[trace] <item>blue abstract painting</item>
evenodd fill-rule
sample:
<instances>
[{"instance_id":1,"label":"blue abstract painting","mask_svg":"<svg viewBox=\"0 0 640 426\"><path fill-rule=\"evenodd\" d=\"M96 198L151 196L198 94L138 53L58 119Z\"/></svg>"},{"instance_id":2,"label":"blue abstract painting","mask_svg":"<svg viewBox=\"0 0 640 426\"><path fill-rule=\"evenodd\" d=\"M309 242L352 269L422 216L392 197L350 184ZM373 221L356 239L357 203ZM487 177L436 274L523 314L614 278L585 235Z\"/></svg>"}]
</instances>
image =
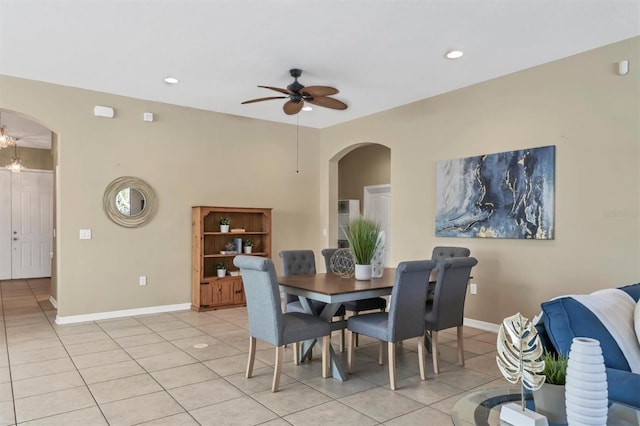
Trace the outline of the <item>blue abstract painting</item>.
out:
<instances>
[{"instance_id":1,"label":"blue abstract painting","mask_svg":"<svg viewBox=\"0 0 640 426\"><path fill-rule=\"evenodd\" d=\"M470 237L524 239L554 239L555 146L542 147L436 162L436 236L445 237Z\"/></svg>"}]
</instances>

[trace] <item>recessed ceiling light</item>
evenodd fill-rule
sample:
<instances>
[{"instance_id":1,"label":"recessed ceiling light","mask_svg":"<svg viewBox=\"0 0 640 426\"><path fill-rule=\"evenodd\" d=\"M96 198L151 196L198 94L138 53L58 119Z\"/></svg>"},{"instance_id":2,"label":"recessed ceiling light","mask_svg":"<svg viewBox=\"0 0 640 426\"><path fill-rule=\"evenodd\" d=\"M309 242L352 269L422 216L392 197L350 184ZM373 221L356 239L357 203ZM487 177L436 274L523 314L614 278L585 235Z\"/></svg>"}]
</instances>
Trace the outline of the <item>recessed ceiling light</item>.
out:
<instances>
[{"instance_id":1,"label":"recessed ceiling light","mask_svg":"<svg viewBox=\"0 0 640 426\"><path fill-rule=\"evenodd\" d=\"M302 111L312 111L313 108L309 106L304 106L302 109Z\"/></svg>"},{"instance_id":2,"label":"recessed ceiling light","mask_svg":"<svg viewBox=\"0 0 640 426\"><path fill-rule=\"evenodd\" d=\"M164 78L164 82L168 84L175 84L179 83L179 81L178 79L174 77L169 76Z\"/></svg>"},{"instance_id":3,"label":"recessed ceiling light","mask_svg":"<svg viewBox=\"0 0 640 426\"><path fill-rule=\"evenodd\" d=\"M462 51L458 50L451 50L447 52L445 56L449 59L456 59L462 57L464 53Z\"/></svg>"}]
</instances>

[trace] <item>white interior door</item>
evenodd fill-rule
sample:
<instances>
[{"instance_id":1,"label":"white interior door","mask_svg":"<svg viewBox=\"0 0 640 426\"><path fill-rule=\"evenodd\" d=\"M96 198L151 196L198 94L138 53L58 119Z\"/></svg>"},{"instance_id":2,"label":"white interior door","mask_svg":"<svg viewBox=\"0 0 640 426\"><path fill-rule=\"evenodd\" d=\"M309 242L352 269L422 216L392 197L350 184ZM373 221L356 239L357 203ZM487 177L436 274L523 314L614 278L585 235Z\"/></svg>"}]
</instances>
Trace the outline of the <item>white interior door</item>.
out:
<instances>
[{"instance_id":1,"label":"white interior door","mask_svg":"<svg viewBox=\"0 0 640 426\"><path fill-rule=\"evenodd\" d=\"M390 218L391 196L391 184L385 185L364 186L364 216L376 220L380 225L381 230L385 232L385 253L383 262L386 267L389 267L390 251L390 241L391 237L390 230Z\"/></svg>"},{"instance_id":2,"label":"white interior door","mask_svg":"<svg viewBox=\"0 0 640 426\"><path fill-rule=\"evenodd\" d=\"M51 172L36 172L26 171L12 174L12 229L11 233L12 255L12 270L11 274L13 279L47 277L51 275L52 228L52 203L53 177Z\"/></svg>"},{"instance_id":3,"label":"white interior door","mask_svg":"<svg viewBox=\"0 0 640 426\"><path fill-rule=\"evenodd\" d=\"M6 280L11 279L11 262L12 256L11 231L11 216L12 212L11 205L11 172L8 170L0 170L0 280Z\"/></svg>"}]
</instances>

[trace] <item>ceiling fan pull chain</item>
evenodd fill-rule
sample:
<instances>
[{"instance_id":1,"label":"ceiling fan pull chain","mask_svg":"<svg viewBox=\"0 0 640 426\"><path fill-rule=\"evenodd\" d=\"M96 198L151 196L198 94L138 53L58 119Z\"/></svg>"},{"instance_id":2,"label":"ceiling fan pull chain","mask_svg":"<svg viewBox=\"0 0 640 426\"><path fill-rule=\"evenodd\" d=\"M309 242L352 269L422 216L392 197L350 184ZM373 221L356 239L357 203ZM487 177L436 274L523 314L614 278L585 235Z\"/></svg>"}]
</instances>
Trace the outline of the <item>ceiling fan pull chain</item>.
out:
<instances>
[{"instance_id":1,"label":"ceiling fan pull chain","mask_svg":"<svg viewBox=\"0 0 640 426\"><path fill-rule=\"evenodd\" d=\"M299 173L299 115L296 114L296 173Z\"/></svg>"}]
</instances>

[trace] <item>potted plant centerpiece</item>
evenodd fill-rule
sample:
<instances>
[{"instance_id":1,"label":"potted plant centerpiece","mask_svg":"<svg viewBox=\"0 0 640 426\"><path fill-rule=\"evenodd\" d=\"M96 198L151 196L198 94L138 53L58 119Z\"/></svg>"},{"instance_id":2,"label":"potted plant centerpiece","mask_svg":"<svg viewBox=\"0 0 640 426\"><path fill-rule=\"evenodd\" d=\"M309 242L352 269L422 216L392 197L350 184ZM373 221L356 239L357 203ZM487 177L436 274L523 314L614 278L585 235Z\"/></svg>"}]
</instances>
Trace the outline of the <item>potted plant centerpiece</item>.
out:
<instances>
[{"instance_id":1,"label":"potted plant centerpiece","mask_svg":"<svg viewBox=\"0 0 640 426\"><path fill-rule=\"evenodd\" d=\"M542 358L545 364L544 368L545 382L541 388L533 392L534 401L536 412L545 415L550 422L555 423L566 424L567 422L565 399L565 379L568 359L567 356L560 354L555 354L545 351Z\"/></svg>"},{"instance_id":2,"label":"potted plant centerpiece","mask_svg":"<svg viewBox=\"0 0 640 426\"><path fill-rule=\"evenodd\" d=\"M353 220L349 223L345 231L346 237L355 262L355 278L358 280L367 280L371 279L372 270L371 263L378 244L378 236L380 229L379 224L375 221L371 219L361 217Z\"/></svg>"},{"instance_id":3,"label":"potted plant centerpiece","mask_svg":"<svg viewBox=\"0 0 640 426\"><path fill-rule=\"evenodd\" d=\"M245 239L244 242L243 246L244 252L245 254L249 254L252 252L252 248L254 244L252 239Z\"/></svg>"},{"instance_id":4,"label":"potted plant centerpiece","mask_svg":"<svg viewBox=\"0 0 640 426\"><path fill-rule=\"evenodd\" d=\"M229 232L230 223L230 219L225 217L224 217L219 220L220 228L220 232L225 233Z\"/></svg>"},{"instance_id":5,"label":"potted plant centerpiece","mask_svg":"<svg viewBox=\"0 0 640 426\"><path fill-rule=\"evenodd\" d=\"M220 279L221 278L226 276L226 264L223 262L219 262L216 265L217 275Z\"/></svg>"}]
</instances>

